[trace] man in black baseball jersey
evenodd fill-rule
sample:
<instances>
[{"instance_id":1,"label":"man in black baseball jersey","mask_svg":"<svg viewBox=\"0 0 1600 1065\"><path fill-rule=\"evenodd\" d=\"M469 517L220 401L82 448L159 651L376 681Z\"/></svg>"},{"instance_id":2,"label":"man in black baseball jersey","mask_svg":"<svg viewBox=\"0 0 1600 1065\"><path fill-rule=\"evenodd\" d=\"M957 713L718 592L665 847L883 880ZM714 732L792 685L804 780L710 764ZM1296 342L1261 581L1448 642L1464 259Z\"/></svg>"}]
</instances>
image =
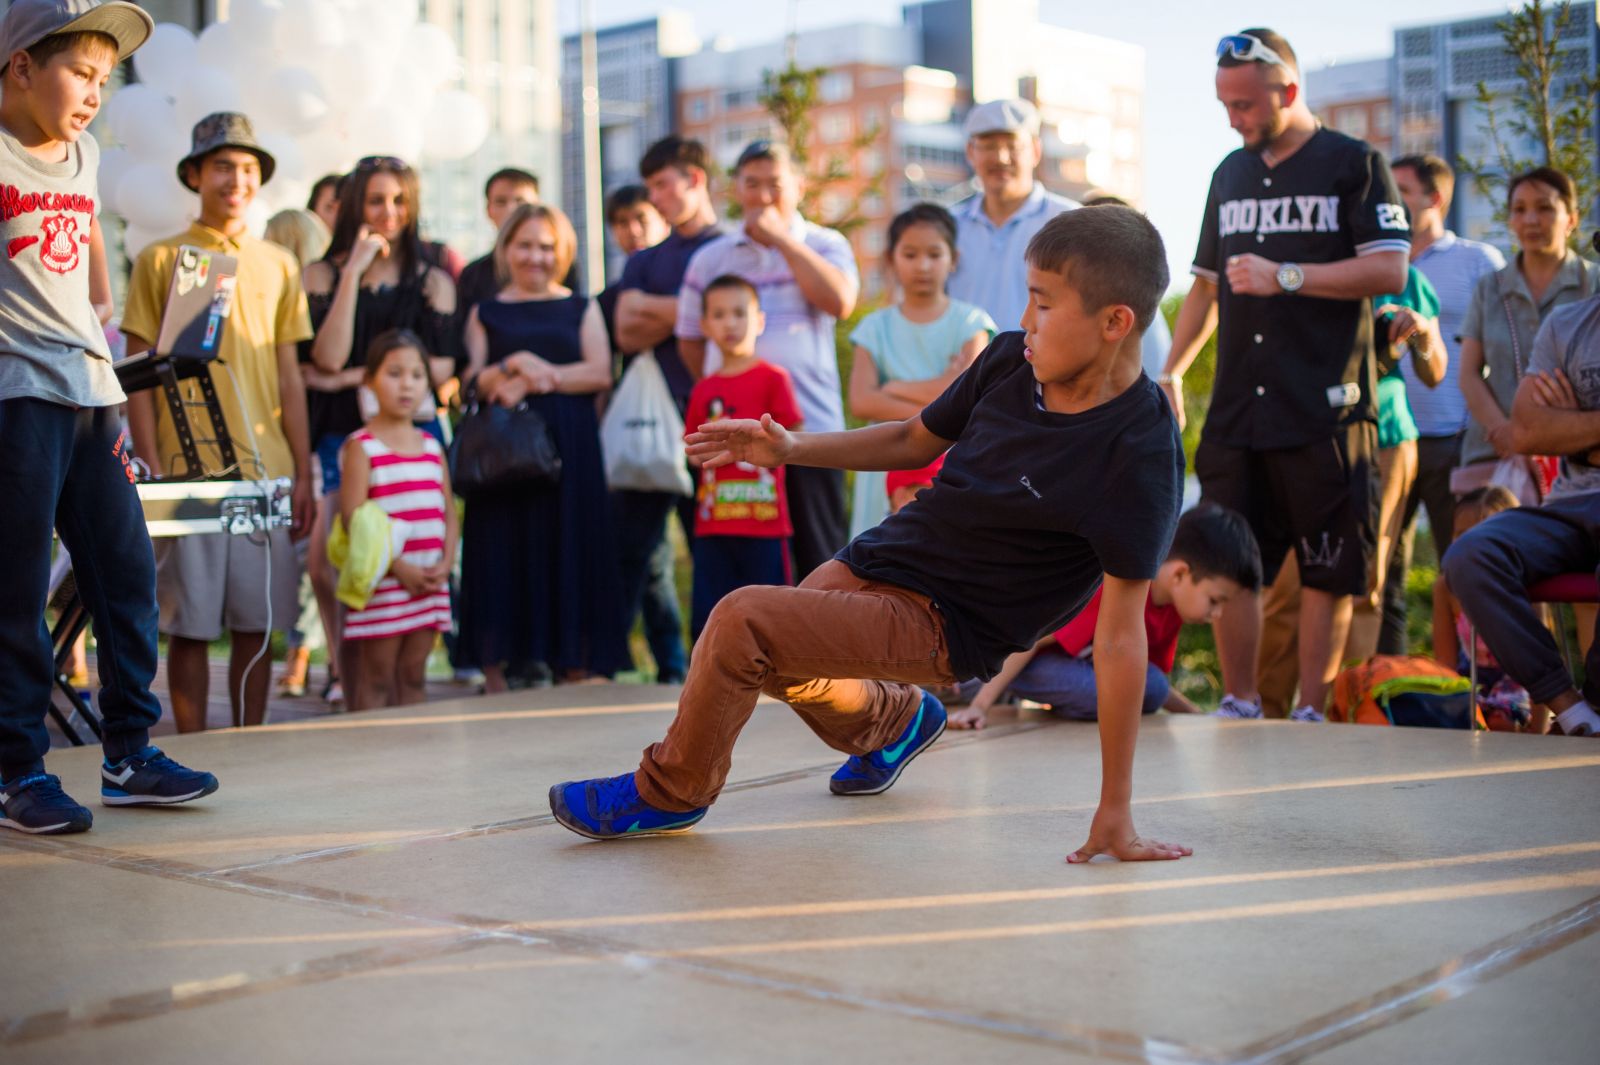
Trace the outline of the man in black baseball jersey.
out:
<instances>
[{"instance_id":1,"label":"man in black baseball jersey","mask_svg":"<svg viewBox=\"0 0 1600 1065\"><path fill-rule=\"evenodd\" d=\"M1193 272L1161 383L1182 419L1181 377L1214 327L1218 330L1217 372L1211 403L1195 460L1204 498L1246 514L1261 546L1268 585L1290 550L1295 550L1304 586L1299 635L1301 694L1294 719L1318 721L1345 637L1353 595L1364 594L1374 549L1377 510L1375 380L1372 297L1405 288L1410 227L1388 166L1371 146L1319 125L1304 97L1297 61L1287 41L1268 29L1253 29L1223 38L1217 50L1216 92L1243 144L1214 171ZM1256 595L1239 595L1227 605L1215 627L1226 693L1219 716L1260 717L1255 673L1261 610Z\"/></svg>"}]
</instances>

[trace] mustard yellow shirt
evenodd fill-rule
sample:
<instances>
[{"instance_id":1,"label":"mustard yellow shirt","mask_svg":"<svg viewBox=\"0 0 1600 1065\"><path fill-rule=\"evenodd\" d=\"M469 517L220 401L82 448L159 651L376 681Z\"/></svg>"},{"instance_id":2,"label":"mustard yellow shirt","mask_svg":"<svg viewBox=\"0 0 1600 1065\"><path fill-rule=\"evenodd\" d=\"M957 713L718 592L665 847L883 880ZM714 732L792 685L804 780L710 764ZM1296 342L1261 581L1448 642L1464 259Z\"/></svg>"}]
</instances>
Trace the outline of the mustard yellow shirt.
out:
<instances>
[{"instance_id":1,"label":"mustard yellow shirt","mask_svg":"<svg viewBox=\"0 0 1600 1065\"><path fill-rule=\"evenodd\" d=\"M237 257L238 270L233 309L223 328L217 359L233 371L213 363L212 378L241 470L232 475L250 479L292 476L294 460L281 422L282 408L277 355L278 346L296 344L313 336L299 265L287 250L249 235L231 238L196 221L184 233L156 242L142 251L133 266L120 328L124 334L152 345L157 340L179 247L188 245ZM167 474L183 473L181 447L164 397L155 401L158 457ZM219 449L202 441L211 434L204 410L189 410L201 459L208 473L221 470ZM180 381L180 391L193 403L203 400L197 380ZM260 467L254 460L250 427L261 456Z\"/></svg>"}]
</instances>

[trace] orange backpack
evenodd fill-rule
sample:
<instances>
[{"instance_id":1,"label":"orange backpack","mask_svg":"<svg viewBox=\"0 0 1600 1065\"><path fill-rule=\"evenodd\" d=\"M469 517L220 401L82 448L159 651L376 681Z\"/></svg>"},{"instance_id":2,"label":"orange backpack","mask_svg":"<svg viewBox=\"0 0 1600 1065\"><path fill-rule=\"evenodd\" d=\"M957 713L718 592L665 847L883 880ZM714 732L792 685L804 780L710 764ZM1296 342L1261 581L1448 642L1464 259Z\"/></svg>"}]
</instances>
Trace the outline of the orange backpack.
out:
<instances>
[{"instance_id":1,"label":"orange backpack","mask_svg":"<svg viewBox=\"0 0 1600 1065\"><path fill-rule=\"evenodd\" d=\"M1427 656L1378 655L1340 672L1334 683L1332 720L1351 723L1465 729L1485 727L1474 707L1469 680Z\"/></svg>"}]
</instances>

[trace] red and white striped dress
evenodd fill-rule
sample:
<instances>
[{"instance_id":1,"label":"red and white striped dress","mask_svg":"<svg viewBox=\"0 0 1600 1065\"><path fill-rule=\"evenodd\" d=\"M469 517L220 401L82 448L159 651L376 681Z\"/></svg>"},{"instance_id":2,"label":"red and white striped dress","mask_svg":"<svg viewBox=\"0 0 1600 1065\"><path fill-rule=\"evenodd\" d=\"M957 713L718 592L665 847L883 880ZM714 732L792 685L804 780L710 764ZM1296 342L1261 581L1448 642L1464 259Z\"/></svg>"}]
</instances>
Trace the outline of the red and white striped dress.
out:
<instances>
[{"instance_id":1,"label":"red and white striped dress","mask_svg":"<svg viewBox=\"0 0 1600 1065\"><path fill-rule=\"evenodd\" d=\"M370 462L368 497L392 518L407 522L408 532L400 560L420 566L432 566L442 557L445 545L447 500L443 489L444 454L436 439L423 433L424 451L418 455L404 455L394 452L364 428L354 434ZM448 630L451 626L451 606L447 589L416 598L391 573L380 581L366 607L347 614L343 637L354 640L390 637L425 629Z\"/></svg>"}]
</instances>

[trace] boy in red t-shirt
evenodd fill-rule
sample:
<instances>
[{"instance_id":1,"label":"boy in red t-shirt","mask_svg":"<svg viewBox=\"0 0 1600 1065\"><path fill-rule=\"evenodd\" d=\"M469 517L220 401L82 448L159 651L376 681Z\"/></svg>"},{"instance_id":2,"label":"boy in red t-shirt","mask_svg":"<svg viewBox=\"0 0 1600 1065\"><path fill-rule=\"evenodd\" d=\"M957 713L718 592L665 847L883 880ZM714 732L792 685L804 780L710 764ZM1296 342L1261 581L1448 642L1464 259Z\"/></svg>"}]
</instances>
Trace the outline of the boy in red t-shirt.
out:
<instances>
[{"instance_id":1,"label":"boy in red t-shirt","mask_svg":"<svg viewBox=\"0 0 1600 1065\"><path fill-rule=\"evenodd\" d=\"M787 544L792 531L785 490L785 468L769 469L739 462L701 470L695 515L691 635L697 640L713 608L727 594L746 585L786 585L792 583ZM766 414L788 429L799 428L802 420L790 378L784 370L755 357L756 340L765 327L756 288L738 275L721 275L708 284L703 293L702 330L722 354L722 366L696 383L689 400L685 424L694 432L704 423L726 418L759 419Z\"/></svg>"},{"instance_id":2,"label":"boy in red t-shirt","mask_svg":"<svg viewBox=\"0 0 1600 1065\"><path fill-rule=\"evenodd\" d=\"M1234 511L1204 503L1181 516L1167 558L1152 581L1144 611L1149 660L1142 711L1147 714L1163 707L1171 712L1197 713L1201 710L1170 685L1169 675L1175 663L1179 634L1183 624L1210 624L1223 604L1241 591L1255 592L1263 581L1259 549L1247 522ZM968 708L949 714L950 728L984 728L987 712L1007 691L1017 696L1049 705L1055 716L1071 720L1096 721L1097 694L1092 654L1101 594L1098 590L1086 608L1057 631L1041 638L1033 648L1010 655L999 673L979 689Z\"/></svg>"}]
</instances>

